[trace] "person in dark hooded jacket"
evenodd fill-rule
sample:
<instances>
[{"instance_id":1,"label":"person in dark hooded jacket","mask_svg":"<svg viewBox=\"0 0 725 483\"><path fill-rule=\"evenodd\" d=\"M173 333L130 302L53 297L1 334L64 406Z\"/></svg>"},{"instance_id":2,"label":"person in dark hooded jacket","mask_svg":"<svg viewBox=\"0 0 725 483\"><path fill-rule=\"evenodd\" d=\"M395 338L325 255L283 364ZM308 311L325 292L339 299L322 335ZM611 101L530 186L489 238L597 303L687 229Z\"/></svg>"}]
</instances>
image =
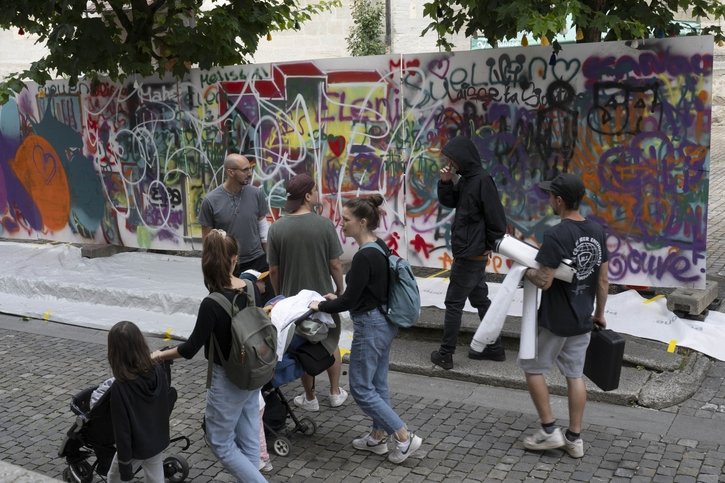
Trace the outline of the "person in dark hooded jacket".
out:
<instances>
[{"instance_id":1,"label":"person in dark hooded jacket","mask_svg":"<svg viewBox=\"0 0 725 483\"><path fill-rule=\"evenodd\" d=\"M490 252L495 248L496 241L503 237L506 231L506 218L494 180L482 167L479 153L472 141L464 136L457 136L448 142L442 150L444 167L440 170L441 176L437 189L440 205L456 209L451 229L451 246L453 259L445 301L446 308L443 339L439 349L432 352L430 361L446 370L453 368L452 356L455 351L462 313L467 298L482 320L491 303L485 278L485 269ZM505 353L499 339L481 352L469 350L469 358L505 361ZM453 168L460 177L454 184Z\"/></svg>"},{"instance_id":2,"label":"person in dark hooded jacket","mask_svg":"<svg viewBox=\"0 0 725 483\"><path fill-rule=\"evenodd\" d=\"M163 458L163 451L169 444L169 417L173 401L166 375L161 365L152 362L149 349L141 332L136 325L128 321L122 321L112 327L108 335L108 358L115 380L109 390L112 423L116 448L116 452L107 476L107 482L114 483L133 480L135 466L141 466L144 471L144 480L148 483L164 483Z\"/></svg>"}]
</instances>

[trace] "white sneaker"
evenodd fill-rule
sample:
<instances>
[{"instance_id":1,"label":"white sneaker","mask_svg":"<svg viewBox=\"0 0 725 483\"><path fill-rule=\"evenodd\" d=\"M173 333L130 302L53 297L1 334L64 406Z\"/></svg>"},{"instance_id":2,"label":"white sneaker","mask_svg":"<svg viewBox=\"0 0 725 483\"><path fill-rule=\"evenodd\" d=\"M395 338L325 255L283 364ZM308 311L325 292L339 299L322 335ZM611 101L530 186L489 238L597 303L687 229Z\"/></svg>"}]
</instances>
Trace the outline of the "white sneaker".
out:
<instances>
[{"instance_id":1,"label":"white sneaker","mask_svg":"<svg viewBox=\"0 0 725 483\"><path fill-rule=\"evenodd\" d=\"M311 400L307 400L305 394L297 396L293 400L295 405L299 407L308 411L319 411L319 403L316 397Z\"/></svg>"},{"instance_id":2,"label":"white sneaker","mask_svg":"<svg viewBox=\"0 0 725 483\"><path fill-rule=\"evenodd\" d=\"M422 443L422 438L419 437L412 433L409 433L409 439L405 442L398 441L393 438L395 441L395 449L389 454L388 459L391 463L399 464L406 460L412 453L419 449Z\"/></svg>"},{"instance_id":3,"label":"white sneaker","mask_svg":"<svg viewBox=\"0 0 725 483\"><path fill-rule=\"evenodd\" d=\"M331 407L338 407L342 405L346 401L348 394L341 386L339 389L339 394L330 394L330 401Z\"/></svg>"},{"instance_id":4,"label":"white sneaker","mask_svg":"<svg viewBox=\"0 0 725 483\"><path fill-rule=\"evenodd\" d=\"M565 446L565 439L558 427L553 432L549 434L542 428L532 435L525 437L523 443L525 447L530 450L543 450L561 448Z\"/></svg>"},{"instance_id":5,"label":"white sneaker","mask_svg":"<svg viewBox=\"0 0 725 483\"><path fill-rule=\"evenodd\" d=\"M258 470L263 473L268 473L272 471L273 470L273 466L270 461L264 461L260 460L260 464L259 465Z\"/></svg>"},{"instance_id":6,"label":"white sneaker","mask_svg":"<svg viewBox=\"0 0 725 483\"><path fill-rule=\"evenodd\" d=\"M379 455L385 454L388 452L387 437L383 437L382 439L378 440L374 439L370 433L369 433L362 437L357 438L352 441L352 445L355 449L360 450L369 451Z\"/></svg>"},{"instance_id":7,"label":"white sneaker","mask_svg":"<svg viewBox=\"0 0 725 483\"><path fill-rule=\"evenodd\" d=\"M571 457L576 458L583 458L584 452L583 439L579 438L574 441L569 441L565 436L565 444L564 449Z\"/></svg>"}]
</instances>

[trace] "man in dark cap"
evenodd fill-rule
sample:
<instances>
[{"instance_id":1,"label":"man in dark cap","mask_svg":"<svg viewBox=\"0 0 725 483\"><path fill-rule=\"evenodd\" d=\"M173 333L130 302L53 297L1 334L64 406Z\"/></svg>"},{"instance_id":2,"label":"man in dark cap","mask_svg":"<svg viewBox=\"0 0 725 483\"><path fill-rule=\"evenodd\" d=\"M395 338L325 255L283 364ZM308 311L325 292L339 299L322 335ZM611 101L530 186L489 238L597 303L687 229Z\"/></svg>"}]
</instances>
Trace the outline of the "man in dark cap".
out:
<instances>
[{"instance_id":1,"label":"man in dark cap","mask_svg":"<svg viewBox=\"0 0 725 483\"><path fill-rule=\"evenodd\" d=\"M469 300L482 320L491 303L485 277L485 269L489 255L494 248L496 241L502 238L506 231L506 219L496 186L491 176L482 168L479 152L471 140L463 136L457 136L446 144L442 151L445 166L440 170L441 176L438 186L438 197L441 205L456 209L451 229L451 247L453 258L445 301L444 333L440 348L432 352L430 361L446 370L453 368L452 356L455 351L465 300ZM505 353L500 338L481 352L469 350L469 358L505 361ZM461 176L456 184L453 180L453 168Z\"/></svg>"},{"instance_id":2,"label":"man in dark cap","mask_svg":"<svg viewBox=\"0 0 725 483\"><path fill-rule=\"evenodd\" d=\"M608 290L608 259L605 230L597 223L584 218L578 210L586 189L580 178L564 172L552 180L539 183L539 187L549 195L550 206L561 219L560 223L546 230L536 260L542 268L528 269L525 277L543 290L538 316L537 355L535 359L519 360L519 365L525 372L528 388L541 422L541 429L524 439L524 446L531 450L562 448L573 458L582 458L584 453L583 441L580 435L587 394L583 374L586 353L594 324L605 328L606 321L604 316ZM569 425L565 435L556 427L545 376L555 363L567 380L569 408ZM554 278L555 270L564 259L572 259L577 272L570 284Z\"/></svg>"},{"instance_id":3,"label":"man in dark cap","mask_svg":"<svg viewBox=\"0 0 725 483\"><path fill-rule=\"evenodd\" d=\"M313 179L307 173L295 175L287 183L287 200L284 207L286 214L271 225L269 232L267 250L272 285L276 293L287 296L293 296L303 289L313 290L321 294L334 293L339 295L343 290L343 275L340 257L343 252L339 238L331 221L315 213L315 206L319 204L319 192ZM336 326L321 343L335 358L335 363L327 370L330 383L330 406L335 407L342 405L347 397L347 393L339 384L342 362L338 346L341 330L341 323L337 314L333 314ZM307 410L319 411L319 403L314 391L314 379L306 374L301 377L305 393L294 398L295 404ZM333 291L332 281L335 286Z\"/></svg>"}]
</instances>

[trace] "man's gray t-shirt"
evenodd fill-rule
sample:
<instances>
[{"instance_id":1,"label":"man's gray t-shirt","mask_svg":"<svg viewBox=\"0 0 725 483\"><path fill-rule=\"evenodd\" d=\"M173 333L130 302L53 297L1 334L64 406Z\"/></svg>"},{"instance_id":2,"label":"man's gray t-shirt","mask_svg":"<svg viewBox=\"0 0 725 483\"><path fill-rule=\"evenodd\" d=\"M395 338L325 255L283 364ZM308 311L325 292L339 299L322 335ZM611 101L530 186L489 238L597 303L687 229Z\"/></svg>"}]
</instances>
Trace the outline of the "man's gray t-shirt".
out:
<instances>
[{"instance_id":1,"label":"man's gray t-shirt","mask_svg":"<svg viewBox=\"0 0 725 483\"><path fill-rule=\"evenodd\" d=\"M269 230L267 248L267 258L270 266L278 266L280 290L282 295L293 296L303 289L313 290L323 295L334 291L329 269L329 260L339 258L343 252L339 238L331 221L312 212L300 215L286 215L272 224Z\"/></svg>"},{"instance_id":2,"label":"man's gray t-shirt","mask_svg":"<svg viewBox=\"0 0 725 483\"><path fill-rule=\"evenodd\" d=\"M202 203L199 215L199 221L201 225L215 229L222 229L235 238L239 247L239 256L238 263L246 263L261 257L264 253L260 239L258 219L268 214L268 208L264 194L258 187L250 185L243 186L240 192L235 195L229 194L221 185L208 193Z\"/></svg>"}]
</instances>

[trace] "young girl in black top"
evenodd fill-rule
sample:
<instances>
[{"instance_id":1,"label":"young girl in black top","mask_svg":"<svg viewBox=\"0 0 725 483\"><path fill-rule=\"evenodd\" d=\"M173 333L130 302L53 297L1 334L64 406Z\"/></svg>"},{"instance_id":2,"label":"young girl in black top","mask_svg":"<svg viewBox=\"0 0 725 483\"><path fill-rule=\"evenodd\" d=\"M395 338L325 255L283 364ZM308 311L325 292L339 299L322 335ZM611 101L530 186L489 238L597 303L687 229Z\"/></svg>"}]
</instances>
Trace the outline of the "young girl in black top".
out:
<instances>
[{"instance_id":1,"label":"young girl in black top","mask_svg":"<svg viewBox=\"0 0 725 483\"><path fill-rule=\"evenodd\" d=\"M343 230L346 236L354 238L360 248L353 258L351 268L346 277L346 291L338 297L333 294L326 294L326 301L311 304L309 308L335 314L349 309L354 328L349 367L349 381L352 396L362 411L372 419L372 429L370 433L353 440L352 444L355 449L384 454L388 452L386 433L394 435L395 447L388 457L389 461L400 464L422 445L422 439L409 432L405 424L391 406L387 377L391 344L397 332L397 327L387 322L379 307L387 302L388 280L388 259L374 247L365 247L364 244L377 243L388 254L388 248L373 232L379 225L379 208L384 200L379 194L367 198L357 198L346 201L343 208Z\"/></svg>"},{"instance_id":2,"label":"young girl in black top","mask_svg":"<svg viewBox=\"0 0 725 483\"><path fill-rule=\"evenodd\" d=\"M108 335L108 358L115 380L109 390L112 423L116 448L116 452L107 476L109 482L132 481L135 467L142 466L146 483L163 483L164 479L162 451L169 445L169 426L170 406L169 383L161 366L152 362L146 342L138 327L132 322L122 321L112 327Z\"/></svg>"}]
</instances>

